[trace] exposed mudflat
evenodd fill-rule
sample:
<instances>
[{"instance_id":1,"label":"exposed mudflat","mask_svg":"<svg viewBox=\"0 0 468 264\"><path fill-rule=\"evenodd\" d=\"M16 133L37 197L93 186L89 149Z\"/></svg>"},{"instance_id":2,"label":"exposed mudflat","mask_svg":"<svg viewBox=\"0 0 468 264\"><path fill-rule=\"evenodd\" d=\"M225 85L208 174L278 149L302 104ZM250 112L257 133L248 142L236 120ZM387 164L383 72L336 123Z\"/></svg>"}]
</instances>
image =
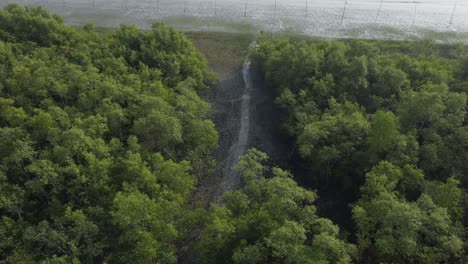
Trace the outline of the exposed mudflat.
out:
<instances>
[{"instance_id":1,"label":"exposed mudflat","mask_svg":"<svg viewBox=\"0 0 468 264\"><path fill-rule=\"evenodd\" d=\"M208 179L208 184L201 184L208 188L209 196L214 197L209 200L215 200L223 193L228 190L233 190L239 188L241 183L239 176L231 170L233 165L238 161L239 155L242 155L242 151L239 145L239 136L241 128L242 116L243 95L245 91L245 87L242 70L237 73L231 78L220 80L220 85L213 90L206 99L211 103L213 111L212 118L219 133L219 146L215 154L217 162L215 173ZM248 135L243 144L242 148L247 147L248 141Z\"/></svg>"},{"instance_id":2,"label":"exposed mudflat","mask_svg":"<svg viewBox=\"0 0 468 264\"><path fill-rule=\"evenodd\" d=\"M242 70L243 87L240 96L236 101L240 101L240 109L239 113L235 113L236 115L235 122L239 124L236 137L230 146L226 158L223 157L223 167L222 179L223 177L221 188L223 192L238 189L241 185L241 176L239 172L233 169L235 165L239 162L241 156L245 154L250 146L251 130L251 107L253 100L252 95L253 91L256 87L252 79L252 64L249 56L247 56L244 63Z\"/></svg>"},{"instance_id":3,"label":"exposed mudflat","mask_svg":"<svg viewBox=\"0 0 468 264\"><path fill-rule=\"evenodd\" d=\"M220 196L227 190L233 190L239 188L241 184L240 175L234 173L231 169L249 145L249 130L250 124L247 119L242 122L242 114L250 116L250 111L242 113L242 107L249 106L249 98L244 95L250 92L246 88L246 84L244 77L247 67L245 67L250 42L252 41L253 37L248 35L237 35L214 33L189 33L188 35L194 43L197 48L207 57L209 66L219 77L219 84L203 96L211 105L212 109L211 119L213 120L219 133L219 146L214 154L217 162L215 169L212 174L202 179L200 187L207 202L217 201ZM242 135L243 138L238 137Z\"/></svg>"},{"instance_id":4,"label":"exposed mudflat","mask_svg":"<svg viewBox=\"0 0 468 264\"><path fill-rule=\"evenodd\" d=\"M201 33L197 34L192 33L188 36L191 37L198 49L207 55L210 67L220 76L220 84L203 97L212 105L212 118L219 132L219 147L215 153L217 164L215 171L211 176L205 178L201 184L202 191L209 201L215 201L226 191L239 189L242 185L241 175L231 169L249 148L254 147L268 154L271 158L270 165L286 167L291 147L280 133L279 110L274 102L274 94L264 83L256 67L248 58L249 44L254 38L244 35L233 38L231 34L221 34L216 36L209 34Z\"/></svg>"}]
</instances>

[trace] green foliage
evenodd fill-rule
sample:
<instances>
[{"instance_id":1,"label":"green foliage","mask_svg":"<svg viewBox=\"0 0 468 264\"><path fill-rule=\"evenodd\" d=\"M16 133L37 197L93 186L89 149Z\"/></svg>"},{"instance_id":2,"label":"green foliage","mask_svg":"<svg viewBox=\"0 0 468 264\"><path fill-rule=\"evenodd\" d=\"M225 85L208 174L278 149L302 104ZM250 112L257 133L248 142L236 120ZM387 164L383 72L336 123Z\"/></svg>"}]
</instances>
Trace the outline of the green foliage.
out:
<instances>
[{"instance_id":1,"label":"green foliage","mask_svg":"<svg viewBox=\"0 0 468 264\"><path fill-rule=\"evenodd\" d=\"M464 255L466 219L466 205L462 208L468 186L467 147L467 59L468 47L461 45L451 45L439 46L429 42L413 43L350 40L344 41L295 41L261 35L254 56L268 84L277 95L276 101L282 109L282 121L285 133L295 140L297 155L302 159L298 162L307 182L318 183L324 193L339 194L345 191L352 194L343 203L353 204L352 215L357 228L356 236L362 263L444 263L467 262ZM331 200L340 200L338 196Z\"/></svg>"},{"instance_id":2,"label":"green foliage","mask_svg":"<svg viewBox=\"0 0 468 264\"><path fill-rule=\"evenodd\" d=\"M78 37L73 30L62 25L63 19L56 15L52 15L42 8L29 7L23 8L17 5L10 5L0 11L0 23L2 27L0 30L0 39L7 42L33 42L40 46L63 45L74 40L74 38Z\"/></svg>"},{"instance_id":3,"label":"green foliage","mask_svg":"<svg viewBox=\"0 0 468 264\"><path fill-rule=\"evenodd\" d=\"M324 167L326 173L331 173L333 168L340 165L350 159L363 144L368 132L368 123L365 116L357 105L351 103L339 104L332 98L329 103L329 107L319 119L306 124L302 132L298 137L299 152L303 158L313 159Z\"/></svg>"},{"instance_id":4,"label":"green foliage","mask_svg":"<svg viewBox=\"0 0 468 264\"><path fill-rule=\"evenodd\" d=\"M368 139L369 149L373 152L377 154L390 150L395 143L398 138L400 134L399 129L399 123L395 115L391 112L387 112L380 110L375 113L369 130L369 134Z\"/></svg>"},{"instance_id":5,"label":"green foliage","mask_svg":"<svg viewBox=\"0 0 468 264\"><path fill-rule=\"evenodd\" d=\"M246 179L246 185L242 190L224 193L220 205L212 206L210 218L202 233L200 244L201 263L351 263L356 248L339 238L338 227L328 220L317 216L314 204L316 197L315 193L302 188L291 178L289 173L277 168L269 168L262 164L267 158L266 154L252 148L241 160L237 166ZM273 174L272 179L264 176L269 170Z\"/></svg>"},{"instance_id":6,"label":"green foliage","mask_svg":"<svg viewBox=\"0 0 468 264\"><path fill-rule=\"evenodd\" d=\"M409 178L401 169L387 162L382 162L373 169L367 176L366 182L362 189L362 197L353 208L353 217L359 230L357 236L362 259L367 262L373 260L380 262L394 262L441 263L456 259L460 260L463 251L462 232L451 218L447 209L457 204L460 191L451 179L446 186L440 186L437 191L431 191L432 195L422 194L415 202L409 202L402 196L403 191L398 192ZM441 199L439 195L448 196L447 199ZM450 195L450 190L456 193Z\"/></svg>"},{"instance_id":7,"label":"green foliage","mask_svg":"<svg viewBox=\"0 0 468 264\"><path fill-rule=\"evenodd\" d=\"M141 31L131 26L123 26L105 37L99 37L88 24L82 31L63 25L63 19L40 8L10 5L0 11L0 150L0 263L177 263L178 244L187 234L178 230L185 230L186 217L191 210L189 198L195 189L197 178L213 164L209 153L217 146L218 135L212 122L207 118L211 107L198 96L198 91L207 88L213 81L213 74L208 71L205 60L182 34L158 22L151 31Z\"/></svg>"},{"instance_id":8,"label":"green foliage","mask_svg":"<svg viewBox=\"0 0 468 264\"><path fill-rule=\"evenodd\" d=\"M332 221L318 215L316 205L317 194L299 186L288 171L265 165L269 156L252 148L235 167L243 176L245 187L223 194L218 203L203 210L192 197L199 178L207 175L213 164L212 152L217 146L218 134L209 116L211 106L200 98L199 93L213 84L215 77L207 68L207 62L184 35L159 22L146 32L125 24L106 36L100 36L90 24L80 29L65 26L61 17L50 14L41 8L10 5L0 10L0 176L0 263L176 263L188 260L201 263L465 263L468 173L468 127L467 118L468 48L462 45L438 46L429 42L413 43L366 41L294 41L260 36L253 56L267 83L277 95L276 102L282 109L284 132L294 140L300 161L294 161L313 182L326 184L313 187L335 195L334 199L346 199L351 219L340 219L354 224L353 237L348 239ZM319 207L322 214L327 207L325 201Z\"/></svg>"}]
</instances>

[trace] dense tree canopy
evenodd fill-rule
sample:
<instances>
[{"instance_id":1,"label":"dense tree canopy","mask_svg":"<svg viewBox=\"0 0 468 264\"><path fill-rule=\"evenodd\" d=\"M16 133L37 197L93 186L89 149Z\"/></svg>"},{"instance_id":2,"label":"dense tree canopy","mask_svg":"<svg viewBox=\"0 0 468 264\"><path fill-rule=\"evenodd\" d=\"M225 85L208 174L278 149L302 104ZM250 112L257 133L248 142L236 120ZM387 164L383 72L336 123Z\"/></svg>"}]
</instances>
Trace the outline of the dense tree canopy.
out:
<instances>
[{"instance_id":1,"label":"dense tree canopy","mask_svg":"<svg viewBox=\"0 0 468 264\"><path fill-rule=\"evenodd\" d=\"M0 263L321 263L467 263L468 183L468 130L467 107L468 77L468 48L463 45L436 45L430 42L332 41L300 41L261 35L252 55L282 111L281 118L285 136L294 141L295 151L292 170L304 185L300 187L290 172L268 165L267 154L252 148L235 167L243 179L244 187L227 192L206 209L194 198L200 178L210 176L214 163L212 152L218 145L218 133L209 117L210 105L198 96L217 80L207 68L207 62L184 35L159 22L147 31L124 25L106 35L99 35L91 24L79 29L64 25L61 17L37 8L9 5L0 11ZM320 193L346 204L338 208L324 206ZM326 210L339 210L349 208L343 219L325 218Z\"/></svg>"},{"instance_id":2,"label":"dense tree canopy","mask_svg":"<svg viewBox=\"0 0 468 264\"><path fill-rule=\"evenodd\" d=\"M267 159L267 155L255 149L251 149L241 160L236 168L242 172L246 181L245 187L241 190L225 193L221 200L221 204L213 207L208 224L203 231L200 245L201 263L346 263L350 263L355 256L355 247L339 237L339 229L330 220L318 217L313 203L316 198L315 193L299 187L289 173L278 168L269 168L261 164ZM267 173L272 173L272 177L265 177Z\"/></svg>"},{"instance_id":3,"label":"dense tree canopy","mask_svg":"<svg viewBox=\"0 0 468 264\"><path fill-rule=\"evenodd\" d=\"M343 191L354 194L344 202L352 205L353 227L361 261L367 263L431 263L466 262L464 255L466 241L464 231L467 222L463 204L468 186L468 168L466 164L468 150L467 87L466 65L468 48L462 45L449 45L437 46L429 42L399 43L375 41L298 41L281 38L261 36L255 51L255 60L262 72L268 85L277 95L277 102L283 109L283 129L295 141L297 153L307 171L303 176L322 187L323 192L337 194Z\"/></svg>"},{"instance_id":4,"label":"dense tree canopy","mask_svg":"<svg viewBox=\"0 0 468 264\"><path fill-rule=\"evenodd\" d=\"M188 199L195 188L198 178L211 164L210 152L217 146L217 133L212 122L206 118L211 107L198 96L197 92L210 86L215 77L207 70L206 61L183 35L157 22L150 31L141 31L132 26L123 26L107 36L101 37L88 26L83 30L64 26L60 17L50 15L41 8L23 8L13 4L0 11L0 150L0 261L8 263L69 263L73 262L144 263L177 263L178 242L184 241L185 234L179 230L189 209Z\"/></svg>"}]
</instances>

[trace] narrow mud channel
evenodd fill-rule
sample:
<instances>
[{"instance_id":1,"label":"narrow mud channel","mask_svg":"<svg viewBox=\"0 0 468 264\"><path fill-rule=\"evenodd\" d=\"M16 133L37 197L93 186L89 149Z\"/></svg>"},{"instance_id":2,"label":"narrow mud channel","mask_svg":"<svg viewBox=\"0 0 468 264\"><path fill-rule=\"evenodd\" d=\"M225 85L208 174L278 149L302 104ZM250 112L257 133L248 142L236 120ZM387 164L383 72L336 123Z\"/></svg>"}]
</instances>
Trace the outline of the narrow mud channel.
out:
<instances>
[{"instance_id":1,"label":"narrow mud channel","mask_svg":"<svg viewBox=\"0 0 468 264\"><path fill-rule=\"evenodd\" d=\"M243 66L242 73L244 84L244 88L240 100L241 104L240 109L240 124L237 139L233 143L229 149L229 152L225 163L223 172L222 189L223 192L237 189L241 186L241 175L232 168L239 162L241 156L247 152L249 145L249 139L251 120L251 113L250 109L253 89L251 61L248 55Z\"/></svg>"},{"instance_id":2,"label":"narrow mud channel","mask_svg":"<svg viewBox=\"0 0 468 264\"><path fill-rule=\"evenodd\" d=\"M219 133L219 146L214 155L216 166L213 172L200 182L200 190L207 203L219 201L219 199L224 192L238 189L242 187L242 179L241 174L232 169L249 149L253 147L268 154L271 158L269 165L285 167L289 156L291 143L285 142L284 136L280 133L279 110L274 101L274 93L265 84L255 64L251 60L248 52L256 44L250 39L244 38L240 40L231 38L223 40L217 34L217 38L200 40L201 36L195 43L200 50L205 54L212 70L216 72L220 79L219 85L211 90L204 98L212 105L212 119Z\"/></svg>"}]
</instances>

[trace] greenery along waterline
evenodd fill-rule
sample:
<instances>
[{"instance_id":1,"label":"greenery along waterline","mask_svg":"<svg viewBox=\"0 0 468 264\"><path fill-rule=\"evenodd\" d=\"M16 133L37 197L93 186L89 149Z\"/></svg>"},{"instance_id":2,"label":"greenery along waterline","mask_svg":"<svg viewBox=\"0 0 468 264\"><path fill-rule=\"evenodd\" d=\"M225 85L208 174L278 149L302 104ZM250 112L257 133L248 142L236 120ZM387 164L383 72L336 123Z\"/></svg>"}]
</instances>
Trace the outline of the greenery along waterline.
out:
<instances>
[{"instance_id":1,"label":"greenery along waterline","mask_svg":"<svg viewBox=\"0 0 468 264\"><path fill-rule=\"evenodd\" d=\"M339 229L330 222L315 215L314 194L299 187L284 170L272 169L277 178L267 179L263 178L265 154L254 150L239 165L249 180L245 190L226 194L220 204L207 210L197 207L191 196L196 187L197 179L208 172L212 165L211 152L217 145L217 133L211 121L206 119L210 107L196 93L208 87L214 78L207 69L206 62L183 35L161 24L155 24L152 31L140 31L133 27L123 26L105 37L97 35L90 24L81 30L65 26L60 17L50 15L41 8L22 8L13 4L0 11L0 78L1 88L0 111L1 133L0 152L0 263L176 263L184 256L194 256L192 261L208 263L258 261L264 262L288 260L296 262L310 258L315 261L351 261L355 247L337 238ZM308 241L314 233L314 242L311 246Z\"/></svg>"},{"instance_id":2,"label":"greenery along waterline","mask_svg":"<svg viewBox=\"0 0 468 264\"><path fill-rule=\"evenodd\" d=\"M465 263L467 214L466 191L468 187L468 127L467 110L468 74L468 47L461 45L437 46L429 42L401 43L396 42L342 41L306 42L264 36L259 38L255 58L268 84L277 95L277 102L283 109L283 125L285 133L295 140L298 154L307 172L302 178L332 195L350 193L344 201L352 206L352 219L355 233L360 261L366 263Z\"/></svg>"},{"instance_id":3,"label":"greenery along waterline","mask_svg":"<svg viewBox=\"0 0 468 264\"><path fill-rule=\"evenodd\" d=\"M216 147L218 135L212 122L207 119L211 107L197 95L215 82L215 77L207 68L205 60L183 35L157 22L150 31L141 31L131 26L123 26L103 37L90 24L80 29L65 26L62 19L39 8L26 8L12 5L0 11L0 263L249 263L466 263L466 204L468 136L466 113L466 94L468 87L468 59L466 46L438 46L428 43L392 43L361 41L338 41L310 42L261 37L253 57L283 109L284 132L296 141L298 155L307 168L314 187L353 195L343 202L352 205L352 228L346 236L329 220L319 216L314 205L318 195L298 185L287 171L265 166L266 154L254 149L250 150L235 168L244 175L245 187L223 195L219 202L207 209L199 208L192 197L199 178L210 174L213 163L211 152Z\"/></svg>"}]
</instances>

